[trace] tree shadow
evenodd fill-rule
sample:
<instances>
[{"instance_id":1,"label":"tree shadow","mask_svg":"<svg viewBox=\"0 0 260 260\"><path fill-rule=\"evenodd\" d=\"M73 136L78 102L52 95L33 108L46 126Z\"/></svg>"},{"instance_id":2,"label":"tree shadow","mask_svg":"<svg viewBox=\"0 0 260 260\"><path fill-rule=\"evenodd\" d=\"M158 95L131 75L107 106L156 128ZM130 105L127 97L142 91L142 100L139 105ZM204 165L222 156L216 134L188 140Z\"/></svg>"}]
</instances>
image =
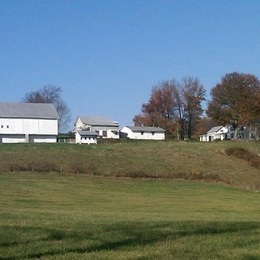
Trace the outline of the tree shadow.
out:
<instances>
[{"instance_id":1,"label":"tree shadow","mask_svg":"<svg viewBox=\"0 0 260 260\"><path fill-rule=\"evenodd\" d=\"M5 232L12 232L18 236L17 238L6 240L3 237L0 241L0 247L10 247L10 252L13 246L22 245L25 249L27 245L40 242L45 243L49 241L49 247L47 251L38 247L36 252L26 254L26 258L38 258L73 253L83 254L108 250L113 251L128 247L143 246L151 245L160 242L179 239L190 236L213 235L218 235L228 233L237 233L251 231L260 228L260 222L191 222L156 222L152 223L144 222L116 223L108 225L90 227L90 225L80 227L75 227L75 229L48 229L40 227L0 226L2 235ZM38 239L23 239L21 242L18 235L27 233L31 235L27 237L32 237L32 234L38 234ZM51 245L58 240L61 244L66 241L71 241L71 243L58 248ZM10 260L13 259L21 259L21 256L15 256L5 257L0 254L0 259ZM83 240L91 240L91 244L80 246L76 243Z\"/></svg>"}]
</instances>

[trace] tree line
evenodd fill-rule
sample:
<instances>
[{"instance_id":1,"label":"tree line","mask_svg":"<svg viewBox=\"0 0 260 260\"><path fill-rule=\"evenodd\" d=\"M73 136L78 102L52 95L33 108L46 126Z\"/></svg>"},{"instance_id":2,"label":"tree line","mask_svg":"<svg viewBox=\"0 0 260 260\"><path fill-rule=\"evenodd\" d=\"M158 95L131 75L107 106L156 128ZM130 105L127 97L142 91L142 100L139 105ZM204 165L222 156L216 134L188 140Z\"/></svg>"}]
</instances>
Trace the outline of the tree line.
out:
<instances>
[{"instance_id":1,"label":"tree line","mask_svg":"<svg viewBox=\"0 0 260 260\"><path fill-rule=\"evenodd\" d=\"M222 77L220 82L215 85L210 91L211 100L207 102L207 108L203 110L202 102L206 100L206 90L197 77L186 77L179 81L174 79L164 81L152 87L151 94L149 100L141 105L141 113L134 116L133 120L134 126L157 126L165 129L167 135L179 139L191 138L204 133L212 127L218 124L223 125L232 125L235 132L241 127L246 127L251 130L256 138L259 138L260 133L260 81L255 75L235 72L226 74ZM47 85L37 90L26 93L21 102L38 103L53 103L58 113L59 117L58 124L59 132L63 132L68 127L71 117L69 107L61 97L62 91L61 87L51 85Z\"/></svg>"},{"instance_id":2,"label":"tree line","mask_svg":"<svg viewBox=\"0 0 260 260\"><path fill-rule=\"evenodd\" d=\"M143 103L141 107L141 113L134 116L133 121L135 126L160 126L166 130L167 135L175 137L179 139L190 138L204 133L216 124L227 125L232 125L236 135L236 131L241 127L247 127L255 132L255 137L257 137L260 127L260 82L258 78L251 74L247 74L235 72L224 75L221 79L221 81L212 88L210 93L211 99L207 104L205 111L202 107L202 102L206 100L205 96L206 92L204 87L200 82L198 78L188 77L179 82L174 79L164 81L152 87L151 95L147 103Z\"/></svg>"}]
</instances>

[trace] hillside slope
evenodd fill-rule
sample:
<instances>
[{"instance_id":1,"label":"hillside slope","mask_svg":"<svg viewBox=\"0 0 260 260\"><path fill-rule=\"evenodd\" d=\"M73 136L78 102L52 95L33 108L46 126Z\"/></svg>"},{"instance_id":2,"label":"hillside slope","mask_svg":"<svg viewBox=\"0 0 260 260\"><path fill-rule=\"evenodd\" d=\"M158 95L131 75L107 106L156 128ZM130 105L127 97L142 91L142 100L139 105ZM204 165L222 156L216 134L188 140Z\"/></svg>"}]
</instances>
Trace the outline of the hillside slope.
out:
<instances>
[{"instance_id":1,"label":"hillside slope","mask_svg":"<svg viewBox=\"0 0 260 260\"><path fill-rule=\"evenodd\" d=\"M160 178L185 179L211 181L228 184L252 190L260 190L260 170L257 164L253 166L246 160L227 155L226 150L232 148L241 147L253 153L257 157L260 152L260 144L252 142L228 142L206 143L195 143L167 141L165 142L131 142L103 143L96 146L89 146L69 144L0 144L0 172L15 172L24 171L47 172L58 172L107 176L141 178Z\"/></svg>"}]
</instances>

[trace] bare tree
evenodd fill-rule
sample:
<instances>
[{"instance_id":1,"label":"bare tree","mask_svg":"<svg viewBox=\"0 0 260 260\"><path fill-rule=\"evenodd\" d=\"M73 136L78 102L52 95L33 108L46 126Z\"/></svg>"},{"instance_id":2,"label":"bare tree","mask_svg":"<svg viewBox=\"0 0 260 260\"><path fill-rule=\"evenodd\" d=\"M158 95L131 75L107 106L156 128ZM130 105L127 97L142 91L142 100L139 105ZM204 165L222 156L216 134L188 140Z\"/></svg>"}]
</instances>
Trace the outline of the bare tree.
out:
<instances>
[{"instance_id":1,"label":"bare tree","mask_svg":"<svg viewBox=\"0 0 260 260\"><path fill-rule=\"evenodd\" d=\"M54 104L55 107L59 116L58 125L59 132L66 130L71 119L70 114L70 110L66 103L63 101L61 97L62 89L59 87L51 85L47 85L40 89L26 93L24 98L22 100L23 102L30 103L50 103Z\"/></svg>"},{"instance_id":2,"label":"bare tree","mask_svg":"<svg viewBox=\"0 0 260 260\"><path fill-rule=\"evenodd\" d=\"M205 99L205 90L203 86L202 86L197 78L187 77L183 79L182 86L182 96L184 112L184 117L186 129L187 137L191 138L195 131L196 125L198 121L202 115L203 111L201 104Z\"/></svg>"},{"instance_id":3,"label":"bare tree","mask_svg":"<svg viewBox=\"0 0 260 260\"><path fill-rule=\"evenodd\" d=\"M152 92L149 101L142 105L142 114L136 115L133 119L134 125L159 126L164 127L168 135L174 135L179 139L184 139L185 135L186 135L190 138L194 132L196 123L202 112L201 103L204 99L205 91L202 85L200 84L198 79L189 77L190 78L185 78L181 84L177 83L175 80L165 81L152 88Z\"/></svg>"}]
</instances>

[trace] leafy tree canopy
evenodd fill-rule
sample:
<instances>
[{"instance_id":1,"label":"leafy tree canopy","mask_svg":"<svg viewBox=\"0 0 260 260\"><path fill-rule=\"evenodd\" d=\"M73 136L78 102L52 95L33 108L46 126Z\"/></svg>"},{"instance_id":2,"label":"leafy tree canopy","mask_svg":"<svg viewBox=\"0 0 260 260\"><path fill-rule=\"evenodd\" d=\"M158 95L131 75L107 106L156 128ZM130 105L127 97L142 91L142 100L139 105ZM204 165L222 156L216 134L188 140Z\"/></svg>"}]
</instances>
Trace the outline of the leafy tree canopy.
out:
<instances>
[{"instance_id":1,"label":"leafy tree canopy","mask_svg":"<svg viewBox=\"0 0 260 260\"><path fill-rule=\"evenodd\" d=\"M221 124L232 124L235 129L240 125L250 124L260 119L260 83L259 79L255 76L251 74L246 74L235 72L222 76L221 82L216 85L211 91L212 100L209 102L207 111L206 112L208 116L216 121Z\"/></svg>"}]
</instances>

